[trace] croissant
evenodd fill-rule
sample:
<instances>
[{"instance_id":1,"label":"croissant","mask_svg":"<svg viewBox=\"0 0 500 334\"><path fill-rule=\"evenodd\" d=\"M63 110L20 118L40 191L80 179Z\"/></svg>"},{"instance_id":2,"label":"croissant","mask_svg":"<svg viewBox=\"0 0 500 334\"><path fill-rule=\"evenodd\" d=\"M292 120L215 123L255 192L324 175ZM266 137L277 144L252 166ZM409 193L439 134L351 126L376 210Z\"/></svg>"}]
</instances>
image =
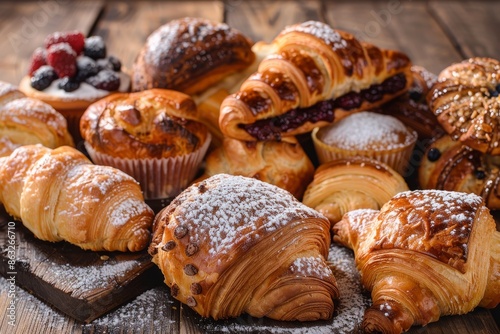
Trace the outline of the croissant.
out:
<instances>
[{"instance_id":1,"label":"croissant","mask_svg":"<svg viewBox=\"0 0 500 334\"><path fill-rule=\"evenodd\" d=\"M460 141L455 141L449 135L445 135L440 138L433 140L427 148L422 158L418 171L419 187L425 189L436 189L465 192L477 194L483 198L487 207L492 210L500 209L500 157L492 156L470 148Z\"/></svg>"},{"instance_id":2,"label":"croissant","mask_svg":"<svg viewBox=\"0 0 500 334\"><path fill-rule=\"evenodd\" d=\"M161 26L150 35L141 50L133 66L132 85L132 91L138 91L156 88L174 89L190 95L200 93L229 74L243 70L253 62L255 57L251 49L252 42L240 32L224 23L214 22L203 18L186 17L173 20Z\"/></svg>"},{"instance_id":3,"label":"croissant","mask_svg":"<svg viewBox=\"0 0 500 334\"><path fill-rule=\"evenodd\" d=\"M10 215L19 220L39 239L47 241L56 242L64 240L85 249L97 251L136 251L147 248L151 235L150 231L154 216L153 212L145 203L138 183L130 176L114 168L92 164L81 152L68 146L62 146L52 150L41 145L28 145L17 148L10 156L0 158L0 201Z\"/></svg>"},{"instance_id":4,"label":"croissant","mask_svg":"<svg viewBox=\"0 0 500 334\"><path fill-rule=\"evenodd\" d=\"M371 109L405 92L411 83L410 61L406 55L397 51L380 49L373 45L361 42L347 32L335 30L322 22L308 21L287 27L273 40L268 48L269 55L259 64L258 71L248 78L241 86L239 91L227 97L221 105L219 124L222 132L227 136L242 140L278 140L284 137L308 132L316 127L327 125L356 111Z\"/></svg>"},{"instance_id":5,"label":"croissant","mask_svg":"<svg viewBox=\"0 0 500 334\"><path fill-rule=\"evenodd\" d=\"M297 199L301 199L307 186L313 178L314 172L314 168L313 164L297 140L293 137L293 141L285 142L266 141L252 142L246 142L226 137L223 141L222 146L209 153L205 160L205 166L204 173L200 178L206 178L221 173L251 177L270 183L288 191L294 195Z\"/></svg>"},{"instance_id":6,"label":"croissant","mask_svg":"<svg viewBox=\"0 0 500 334\"><path fill-rule=\"evenodd\" d=\"M438 320L441 316L468 313L478 306L492 308L500 303L500 246L500 232L496 231L496 224L482 198L474 194L437 190L415 190L397 194L379 210L361 209L348 212L334 227L334 241L353 249L356 265L361 274L362 283L371 293L373 305L365 311L362 327L366 333L400 333L407 330L413 325L424 325Z\"/></svg>"},{"instance_id":7,"label":"croissant","mask_svg":"<svg viewBox=\"0 0 500 334\"><path fill-rule=\"evenodd\" d=\"M402 176L384 163L366 157L353 157L333 161L320 165L315 171L313 180L308 186L303 198L303 203L323 214L334 224L341 220L344 214L355 209L379 209L397 193L409 190L408 186Z\"/></svg>"},{"instance_id":8,"label":"croissant","mask_svg":"<svg viewBox=\"0 0 500 334\"><path fill-rule=\"evenodd\" d=\"M458 140L470 147L481 152L496 155L500 155L500 100L499 96L500 90L500 61L490 58L474 57L449 66L439 74L438 81L433 87L427 98L429 106L443 128L454 140Z\"/></svg>"},{"instance_id":9,"label":"croissant","mask_svg":"<svg viewBox=\"0 0 500 334\"><path fill-rule=\"evenodd\" d=\"M153 228L153 239L149 250L154 262L159 266L165 277L165 283L170 287L172 296L193 309L202 316L217 319L236 317L245 312L252 316L284 320L308 321L331 318L334 310L334 301L340 295L331 269L326 262L330 245L329 221L325 217L296 200L289 192L270 184L248 177L218 174L190 186L156 216Z\"/></svg>"}]
</instances>

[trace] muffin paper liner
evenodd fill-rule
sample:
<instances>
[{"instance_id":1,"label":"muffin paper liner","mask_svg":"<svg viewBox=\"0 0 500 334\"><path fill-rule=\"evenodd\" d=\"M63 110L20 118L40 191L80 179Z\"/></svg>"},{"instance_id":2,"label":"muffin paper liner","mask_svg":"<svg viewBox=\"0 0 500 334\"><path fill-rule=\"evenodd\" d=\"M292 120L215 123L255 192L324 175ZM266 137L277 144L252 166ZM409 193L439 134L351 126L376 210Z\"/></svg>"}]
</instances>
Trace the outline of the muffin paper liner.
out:
<instances>
[{"instance_id":1,"label":"muffin paper liner","mask_svg":"<svg viewBox=\"0 0 500 334\"><path fill-rule=\"evenodd\" d=\"M136 179L139 183L146 200L151 199L159 199L172 198L176 196L190 184L194 180L210 144L212 135L208 134L204 144L196 151L182 156L167 158L133 159L127 159L115 157L102 153L96 151L85 141L85 147L91 159L95 164L112 166L123 171Z\"/></svg>"}]
</instances>

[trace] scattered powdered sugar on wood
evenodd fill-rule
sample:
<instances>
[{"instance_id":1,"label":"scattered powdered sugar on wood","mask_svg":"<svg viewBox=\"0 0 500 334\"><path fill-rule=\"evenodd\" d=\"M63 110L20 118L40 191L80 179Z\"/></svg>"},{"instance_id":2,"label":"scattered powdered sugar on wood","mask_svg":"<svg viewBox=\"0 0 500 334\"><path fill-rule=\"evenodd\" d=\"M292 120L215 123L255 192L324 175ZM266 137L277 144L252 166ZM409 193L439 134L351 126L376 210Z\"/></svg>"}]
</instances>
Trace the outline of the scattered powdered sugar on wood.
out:
<instances>
[{"instance_id":1,"label":"scattered powdered sugar on wood","mask_svg":"<svg viewBox=\"0 0 500 334\"><path fill-rule=\"evenodd\" d=\"M209 255L224 254L231 250L238 238L255 238L252 242L264 235L271 233L288 223L299 219L316 217L326 219L316 211L306 206L300 202L288 192L271 184L247 177L218 174L210 178L212 186L202 193L198 193L198 187L191 187L185 194L194 193L189 203L186 201L176 214L179 225L193 226L193 230L190 236L193 242L210 245ZM258 233L247 233L250 231L258 231Z\"/></svg>"},{"instance_id":2,"label":"scattered powdered sugar on wood","mask_svg":"<svg viewBox=\"0 0 500 334\"><path fill-rule=\"evenodd\" d=\"M331 277L332 273L331 269L324 265L324 260L321 258L310 256L308 257L301 257L296 259L292 264L290 270L297 275L304 276L311 276L321 278Z\"/></svg>"},{"instance_id":3,"label":"scattered powdered sugar on wood","mask_svg":"<svg viewBox=\"0 0 500 334\"><path fill-rule=\"evenodd\" d=\"M344 149L367 150L371 149L375 150L379 149L386 150L395 149L407 146L416 139L416 134L409 131L403 123L393 116L379 114L374 112L359 112L349 116L330 126L322 131L322 140L325 144L335 146Z\"/></svg>"}]
</instances>

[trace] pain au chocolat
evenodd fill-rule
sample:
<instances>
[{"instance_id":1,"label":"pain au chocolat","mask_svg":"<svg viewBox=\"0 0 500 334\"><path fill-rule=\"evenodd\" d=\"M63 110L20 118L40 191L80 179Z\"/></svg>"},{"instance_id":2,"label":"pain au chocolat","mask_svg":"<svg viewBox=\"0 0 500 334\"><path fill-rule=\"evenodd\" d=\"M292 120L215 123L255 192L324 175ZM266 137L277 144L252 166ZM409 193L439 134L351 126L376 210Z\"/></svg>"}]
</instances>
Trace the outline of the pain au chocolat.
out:
<instances>
[{"instance_id":1,"label":"pain au chocolat","mask_svg":"<svg viewBox=\"0 0 500 334\"><path fill-rule=\"evenodd\" d=\"M371 44L358 41L354 36L346 32L334 29L324 23L315 21L309 21L286 27L268 46L269 55L260 62L257 72L244 81L239 90L225 99L221 106L219 121L220 129L227 136L246 141L265 140L279 140L283 137L296 135L308 132L316 127L327 125L356 111L371 109L404 93L410 87L412 79L410 59L403 53L398 51L381 49Z\"/></svg>"}]
</instances>

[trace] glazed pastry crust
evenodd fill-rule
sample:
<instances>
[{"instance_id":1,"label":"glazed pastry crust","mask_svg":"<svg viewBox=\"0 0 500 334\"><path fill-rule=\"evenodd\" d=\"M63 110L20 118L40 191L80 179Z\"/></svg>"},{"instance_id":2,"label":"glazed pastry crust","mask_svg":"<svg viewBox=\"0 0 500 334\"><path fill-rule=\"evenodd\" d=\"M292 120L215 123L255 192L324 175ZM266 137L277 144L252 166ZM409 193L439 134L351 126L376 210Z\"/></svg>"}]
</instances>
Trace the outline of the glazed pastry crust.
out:
<instances>
[{"instance_id":1,"label":"glazed pastry crust","mask_svg":"<svg viewBox=\"0 0 500 334\"><path fill-rule=\"evenodd\" d=\"M301 110L311 107L318 109L317 103L337 99L351 92L359 92L398 74L402 75L405 81L402 88L390 94L385 94L378 100L372 103L365 100L357 108L346 110L329 106L321 107L327 109L333 109L333 114L330 120L311 120L287 130L281 130L273 135L278 139L282 136L290 136L307 132L318 126L323 126L359 110L369 110L405 92L411 84L410 61L407 56L400 52L392 50L382 50L373 45L360 42L349 33L335 30L320 22L310 21L286 27L268 46L269 54L260 64L257 72L251 76L243 83L238 92L227 97L221 107L219 122L222 132L227 136L242 140L257 140L242 127L263 120L280 116L296 109Z\"/></svg>"},{"instance_id":2,"label":"glazed pastry crust","mask_svg":"<svg viewBox=\"0 0 500 334\"><path fill-rule=\"evenodd\" d=\"M462 62L451 65L439 74L438 81L433 87L427 98L429 106L446 132L455 140L461 141L466 145L482 152L494 155L500 154L500 98L498 90L500 90L500 63L497 59L476 57L467 59Z\"/></svg>"},{"instance_id":3,"label":"glazed pastry crust","mask_svg":"<svg viewBox=\"0 0 500 334\"><path fill-rule=\"evenodd\" d=\"M462 314L472 311L476 306L495 307L500 301L500 291L498 282L500 257L496 243L499 237L494 220L480 197L473 194L435 190L417 190L398 194L379 210L355 210L348 213L334 227L334 240L354 250L356 265L362 276L362 283L372 294L373 305L365 312L362 327L367 333L400 333L407 330L413 325L423 325L437 320L443 315Z\"/></svg>"},{"instance_id":4,"label":"glazed pastry crust","mask_svg":"<svg viewBox=\"0 0 500 334\"><path fill-rule=\"evenodd\" d=\"M326 216L333 225L342 219L344 214L350 211L358 209L379 209L394 196L400 192L409 190L408 186L402 176L385 164L369 158L353 157L332 161L321 165L315 170L314 179L308 186L303 199L303 203Z\"/></svg>"},{"instance_id":5,"label":"glazed pastry crust","mask_svg":"<svg viewBox=\"0 0 500 334\"><path fill-rule=\"evenodd\" d=\"M250 177L275 185L292 193L296 198L301 199L307 185L311 182L314 172L314 166L296 139L286 142L274 142L268 141L262 142L246 142L226 137L223 141L222 146L209 153L206 159L203 179L221 173Z\"/></svg>"},{"instance_id":6,"label":"glazed pastry crust","mask_svg":"<svg viewBox=\"0 0 500 334\"><path fill-rule=\"evenodd\" d=\"M334 276L326 261L330 244L329 223L326 218L297 201L291 194L277 187L254 179L224 174L218 174L193 185L183 192L155 217L153 240L149 249L154 261L162 271L174 297L191 307L202 316L217 319L236 317L244 313L257 317L268 317L279 320L295 320L308 321L331 318L333 314L333 301L339 297Z\"/></svg>"},{"instance_id":7,"label":"glazed pastry crust","mask_svg":"<svg viewBox=\"0 0 500 334\"><path fill-rule=\"evenodd\" d=\"M424 189L437 189L473 193L483 197L487 207L492 210L500 209L500 159L496 156L486 154L473 149L467 146L463 142L453 140L449 135L446 135L433 141L428 146L419 166L418 177L420 187ZM437 158L430 159L434 154Z\"/></svg>"},{"instance_id":8,"label":"glazed pastry crust","mask_svg":"<svg viewBox=\"0 0 500 334\"><path fill-rule=\"evenodd\" d=\"M131 177L115 168L93 164L79 151L68 146L59 147L53 150L39 145L28 145L17 148L9 157L0 158L0 200L9 214L18 219L39 239L53 242L66 241L85 249L97 251L139 251L149 246L154 213L145 203L138 183Z\"/></svg>"},{"instance_id":9,"label":"glazed pastry crust","mask_svg":"<svg viewBox=\"0 0 500 334\"><path fill-rule=\"evenodd\" d=\"M177 91L162 89L152 89L146 91L131 93L119 93L111 95L91 105L82 116L80 123L80 128L82 136L87 143L98 152L122 158L164 158L184 155L195 151L201 147L208 138L208 131L205 125L197 121L198 117L195 102L187 95Z\"/></svg>"},{"instance_id":10,"label":"glazed pastry crust","mask_svg":"<svg viewBox=\"0 0 500 334\"><path fill-rule=\"evenodd\" d=\"M173 20L159 28L150 35L140 52L133 67L132 84L132 91L138 91L155 88L161 88L174 89L190 95L200 93L230 74L244 69L254 62L255 56L251 50L252 42L240 32L231 28L225 23L214 22L201 18L186 17L177 20ZM204 66L199 66L201 62Z\"/></svg>"}]
</instances>

